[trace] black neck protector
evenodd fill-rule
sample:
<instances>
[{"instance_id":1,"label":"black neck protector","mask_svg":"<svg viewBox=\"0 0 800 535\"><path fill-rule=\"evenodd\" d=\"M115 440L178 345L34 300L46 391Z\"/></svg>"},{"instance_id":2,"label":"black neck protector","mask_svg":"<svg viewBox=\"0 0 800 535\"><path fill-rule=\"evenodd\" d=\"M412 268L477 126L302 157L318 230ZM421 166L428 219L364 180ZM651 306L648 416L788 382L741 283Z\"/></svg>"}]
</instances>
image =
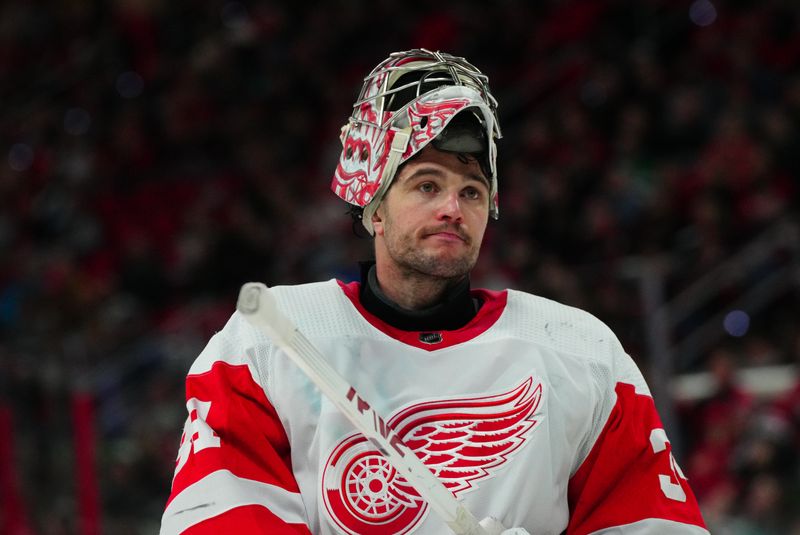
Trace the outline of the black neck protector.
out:
<instances>
[{"instance_id":1,"label":"black neck protector","mask_svg":"<svg viewBox=\"0 0 800 535\"><path fill-rule=\"evenodd\" d=\"M393 327L407 331L436 331L455 330L463 327L473 319L481 305L480 300L471 297L469 277L447 290L441 301L431 307L421 310L407 310L396 304L385 295L378 284L374 262L361 262L361 272L360 300L365 309Z\"/></svg>"}]
</instances>

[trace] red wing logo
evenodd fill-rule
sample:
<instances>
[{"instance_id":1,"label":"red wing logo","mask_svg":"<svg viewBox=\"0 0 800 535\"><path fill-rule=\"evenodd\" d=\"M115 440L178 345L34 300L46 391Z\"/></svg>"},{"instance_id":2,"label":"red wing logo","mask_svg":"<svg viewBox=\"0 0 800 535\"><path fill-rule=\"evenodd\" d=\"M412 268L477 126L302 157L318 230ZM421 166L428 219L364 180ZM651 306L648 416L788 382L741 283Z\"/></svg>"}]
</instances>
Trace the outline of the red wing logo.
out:
<instances>
[{"instance_id":1,"label":"red wing logo","mask_svg":"<svg viewBox=\"0 0 800 535\"><path fill-rule=\"evenodd\" d=\"M535 419L542 395L542 386L530 377L509 392L492 396L423 402L406 408L390 418L388 424L455 496L476 488L481 480L491 477L527 440L539 420ZM362 434L356 433L347 437L334 448L327 460L322 479L322 495L328 513L342 532L355 535L400 534L411 532L427 514L428 505Z\"/></svg>"}]
</instances>

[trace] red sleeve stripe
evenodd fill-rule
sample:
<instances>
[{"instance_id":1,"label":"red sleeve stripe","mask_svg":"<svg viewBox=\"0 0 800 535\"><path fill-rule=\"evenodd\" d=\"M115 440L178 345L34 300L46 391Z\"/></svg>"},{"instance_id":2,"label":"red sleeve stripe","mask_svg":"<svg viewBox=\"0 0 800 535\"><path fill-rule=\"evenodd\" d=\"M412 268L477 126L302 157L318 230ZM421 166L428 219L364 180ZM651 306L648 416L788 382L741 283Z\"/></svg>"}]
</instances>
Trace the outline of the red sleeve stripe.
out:
<instances>
[{"instance_id":1,"label":"red sleeve stripe","mask_svg":"<svg viewBox=\"0 0 800 535\"><path fill-rule=\"evenodd\" d=\"M617 526L593 532L589 535L650 535L654 534L663 535L710 535L707 530L698 526L662 519L647 519L625 525Z\"/></svg>"},{"instance_id":2,"label":"red sleeve stripe","mask_svg":"<svg viewBox=\"0 0 800 535\"><path fill-rule=\"evenodd\" d=\"M277 517L289 524L306 524L305 509L300 494L288 491L277 486L237 477L228 470L218 470L208 475L185 489L171 501L162 518L160 535L178 535L191 526L235 508L250 505L259 505L267 508Z\"/></svg>"}]
</instances>

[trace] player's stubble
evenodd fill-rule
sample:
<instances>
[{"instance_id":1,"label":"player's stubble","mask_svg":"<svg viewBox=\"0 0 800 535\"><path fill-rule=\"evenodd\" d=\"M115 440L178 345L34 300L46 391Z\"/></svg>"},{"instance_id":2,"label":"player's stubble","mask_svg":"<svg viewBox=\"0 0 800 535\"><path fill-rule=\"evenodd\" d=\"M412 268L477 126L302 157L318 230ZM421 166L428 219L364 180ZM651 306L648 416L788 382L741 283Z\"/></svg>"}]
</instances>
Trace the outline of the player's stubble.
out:
<instances>
[{"instance_id":1,"label":"player's stubble","mask_svg":"<svg viewBox=\"0 0 800 535\"><path fill-rule=\"evenodd\" d=\"M422 276L450 281L457 281L468 275L477 262L481 243L477 243L457 225L445 223L409 232L400 232L400 226L394 224L394 217L389 209L383 213L385 231L384 240L387 253L394 263L405 276L415 278ZM460 236L464 241L463 245L437 246L431 243L434 239L428 235L443 231L451 232Z\"/></svg>"}]
</instances>

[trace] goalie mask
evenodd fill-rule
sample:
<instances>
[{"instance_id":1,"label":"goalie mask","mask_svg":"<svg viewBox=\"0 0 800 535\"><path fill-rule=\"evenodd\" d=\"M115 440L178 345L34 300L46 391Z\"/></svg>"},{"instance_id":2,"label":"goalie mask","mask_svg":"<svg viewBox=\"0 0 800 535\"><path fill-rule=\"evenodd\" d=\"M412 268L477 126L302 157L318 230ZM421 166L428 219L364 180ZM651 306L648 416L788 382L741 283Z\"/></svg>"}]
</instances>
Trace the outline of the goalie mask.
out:
<instances>
[{"instance_id":1,"label":"goalie mask","mask_svg":"<svg viewBox=\"0 0 800 535\"><path fill-rule=\"evenodd\" d=\"M348 123L342 128L341 139L343 148L331 186L337 195L351 204L364 208L362 221L366 229L373 234L371 218L395 176L398 166L411 158L431 142L439 150L469 154L477 158L490 183L490 213L493 218L498 218L496 162L496 141L501 135L496 113L497 103L489 91L488 78L464 59L444 53L417 49L392 54L367 76Z\"/></svg>"}]
</instances>

